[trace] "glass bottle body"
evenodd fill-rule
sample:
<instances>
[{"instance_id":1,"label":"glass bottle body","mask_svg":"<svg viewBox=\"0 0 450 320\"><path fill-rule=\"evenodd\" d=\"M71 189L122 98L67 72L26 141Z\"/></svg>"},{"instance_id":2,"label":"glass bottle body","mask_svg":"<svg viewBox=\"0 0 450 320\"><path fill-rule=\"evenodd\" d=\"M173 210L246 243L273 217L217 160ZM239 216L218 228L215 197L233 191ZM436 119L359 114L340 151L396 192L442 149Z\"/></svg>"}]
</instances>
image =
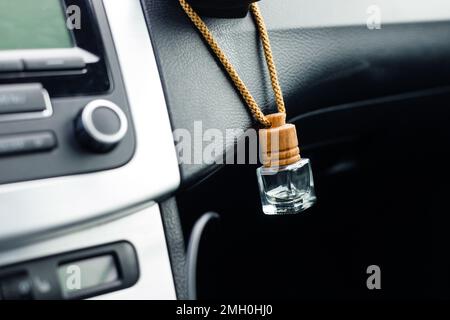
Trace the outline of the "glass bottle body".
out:
<instances>
[{"instance_id":1,"label":"glass bottle body","mask_svg":"<svg viewBox=\"0 0 450 320\"><path fill-rule=\"evenodd\" d=\"M261 167L257 169L257 173L263 210L264 213L268 215L294 214L299 213L311 207L316 201L312 171L309 159L303 159L290 165L279 167Z\"/></svg>"}]
</instances>

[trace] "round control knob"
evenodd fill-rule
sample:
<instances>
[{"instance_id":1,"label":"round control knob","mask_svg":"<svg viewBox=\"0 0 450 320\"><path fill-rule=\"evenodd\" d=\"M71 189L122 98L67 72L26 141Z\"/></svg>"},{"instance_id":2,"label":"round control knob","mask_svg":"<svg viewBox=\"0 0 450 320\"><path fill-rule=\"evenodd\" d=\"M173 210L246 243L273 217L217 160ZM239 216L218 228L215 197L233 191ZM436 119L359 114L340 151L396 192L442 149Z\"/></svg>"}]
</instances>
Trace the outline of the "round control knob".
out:
<instances>
[{"instance_id":1,"label":"round control knob","mask_svg":"<svg viewBox=\"0 0 450 320\"><path fill-rule=\"evenodd\" d=\"M122 141L126 134L128 129L128 121L124 112L115 104L110 101L104 100L95 100L88 104L81 112L78 116L75 122L75 130L76 136L81 145L93 152L104 153L112 150Z\"/></svg>"}]
</instances>

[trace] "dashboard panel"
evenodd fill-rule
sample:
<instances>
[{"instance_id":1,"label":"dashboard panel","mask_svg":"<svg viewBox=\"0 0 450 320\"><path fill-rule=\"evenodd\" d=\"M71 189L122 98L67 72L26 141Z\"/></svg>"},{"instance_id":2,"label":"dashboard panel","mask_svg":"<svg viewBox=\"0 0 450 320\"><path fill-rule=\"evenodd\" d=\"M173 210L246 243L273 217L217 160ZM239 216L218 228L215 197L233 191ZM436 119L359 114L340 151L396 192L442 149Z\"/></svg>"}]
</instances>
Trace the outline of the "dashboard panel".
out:
<instances>
[{"instance_id":1,"label":"dashboard panel","mask_svg":"<svg viewBox=\"0 0 450 320\"><path fill-rule=\"evenodd\" d=\"M17 297L17 289L32 288L34 297L44 297L37 290L54 294L55 273L66 265L61 261L60 269L55 268L47 272L52 280L44 279L40 267L53 265L56 257L78 252L88 252L93 248L127 240L135 250L140 270L154 270L155 273L143 272L131 282L111 273L111 283L87 282L103 288L94 295L106 298L151 299L175 299L175 293L160 211L156 201L171 194L179 186L179 173L172 133L161 84L140 1L92 0L71 3L88 6L98 32L89 35L96 37L95 45L104 47L104 52L91 52L81 64L79 59L66 61L60 50L25 53L20 63L25 63L26 54L36 55L45 60L45 72L25 72L9 69L4 72L0 85L3 90L5 110L8 102L15 104L11 115L16 116L22 108L28 112L42 111L39 101L45 101L45 117L9 118L1 122L0 146L0 272L4 272L0 278L1 291L11 297ZM85 255L79 266L111 269L112 263L103 259L85 260ZM88 64L98 64L103 80L82 82L77 76L95 73L95 67ZM104 287L124 280L129 286L116 287L116 291L104 296ZM79 91L60 91L66 78L68 87L75 82L81 85ZM78 169L70 171L60 169L71 165ZM108 83L104 90L94 84ZM14 275L18 269L19 274L28 274L30 278ZM33 103L27 105L28 97L33 97ZM83 90L86 85L95 91ZM155 157L154 150L158 150L159 157Z\"/></svg>"},{"instance_id":2,"label":"dashboard panel","mask_svg":"<svg viewBox=\"0 0 450 320\"><path fill-rule=\"evenodd\" d=\"M369 29L366 24L370 15L367 10L373 2L356 0L342 2L338 0L331 1L285 0L281 1L261 1L260 6L268 27L281 84L285 97L288 117L293 118L314 111L340 105L450 85L450 45L447 40L450 29L450 10L448 1L438 0L429 2L396 0L376 2L381 10L381 30ZM229 79L180 8L177 1L153 0L142 0L161 75L173 127L186 129L193 134L195 121L202 121L203 129L218 129L224 132L229 128L248 128L255 124ZM266 113L275 110L269 78L265 68L263 54L251 16L241 19L228 19L206 18L206 22L253 95ZM183 185L190 185L217 169L215 165L197 164L182 164L181 169ZM224 143L224 149L232 148L235 142L231 140Z\"/></svg>"},{"instance_id":3,"label":"dashboard panel","mask_svg":"<svg viewBox=\"0 0 450 320\"><path fill-rule=\"evenodd\" d=\"M134 205L153 200L176 189L179 179L178 167L169 120L155 61L151 59L152 51L140 3L135 1L124 3L120 2L113 4L111 0L99 1L92 1L96 14L104 21L108 21L108 25L104 24L103 35L106 40L114 41L115 49L110 51L109 56L113 56L117 52L124 84L127 95L121 94L119 99L127 99L130 105L131 115L135 133L137 147L130 162L115 169L48 179L6 184L0 185L0 241L18 238L23 239L64 227L121 212ZM74 140L73 122L77 113L71 102L65 98L58 98L51 101L70 114L68 127L64 126L65 130L70 130ZM77 158L78 165L83 165L93 156L97 165L103 166L109 155L90 153L84 158L82 153ZM153 153L155 149L165 156L155 157ZM86 101L93 101L92 96L82 98ZM124 143L123 147L130 150L131 145ZM72 144L66 143L64 148L70 148ZM149 126L148 119L152 120L154 124ZM119 63L114 70L119 72ZM22 223L17 223L17 216Z\"/></svg>"}]
</instances>

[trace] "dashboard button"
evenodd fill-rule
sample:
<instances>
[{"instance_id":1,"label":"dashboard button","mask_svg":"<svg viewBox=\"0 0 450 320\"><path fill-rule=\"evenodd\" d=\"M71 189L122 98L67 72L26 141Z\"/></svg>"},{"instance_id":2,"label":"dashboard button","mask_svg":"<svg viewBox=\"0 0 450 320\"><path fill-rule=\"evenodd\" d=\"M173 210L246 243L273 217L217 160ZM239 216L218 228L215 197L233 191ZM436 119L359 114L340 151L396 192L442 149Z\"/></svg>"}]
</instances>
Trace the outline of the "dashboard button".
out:
<instances>
[{"instance_id":1,"label":"dashboard button","mask_svg":"<svg viewBox=\"0 0 450 320\"><path fill-rule=\"evenodd\" d=\"M1 289L3 296L4 300L29 300L33 299L32 288L31 283L27 275L23 274L24 275L18 275L2 280Z\"/></svg>"},{"instance_id":2,"label":"dashboard button","mask_svg":"<svg viewBox=\"0 0 450 320\"><path fill-rule=\"evenodd\" d=\"M37 133L30 133L0 136L0 156L11 155L25 153L40 152L52 150L56 147L57 143L55 135L51 132L41 132Z\"/></svg>"},{"instance_id":3,"label":"dashboard button","mask_svg":"<svg viewBox=\"0 0 450 320\"><path fill-rule=\"evenodd\" d=\"M104 100L95 100L86 106L79 115L75 121L75 133L78 140L81 145L93 152L102 153L110 151L116 147L124 138L128 130L128 121L124 112L115 104L110 101Z\"/></svg>"},{"instance_id":4,"label":"dashboard button","mask_svg":"<svg viewBox=\"0 0 450 320\"><path fill-rule=\"evenodd\" d=\"M24 70L24 65L21 59L9 59L7 60L0 60L0 73L7 72L19 72Z\"/></svg>"},{"instance_id":5,"label":"dashboard button","mask_svg":"<svg viewBox=\"0 0 450 320\"><path fill-rule=\"evenodd\" d=\"M0 86L0 114L22 113L27 112L37 112L44 111L50 102L47 93L40 84L24 84L22 85L6 85Z\"/></svg>"},{"instance_id":6,"label":"dashboard button","mask_svg":"<svg viewBox=\"0 0 450 320\"><path fill-rule=\"evenodd\" d=\"M25 65L25 71L36 71L57 70L80 69L84 69L86 65L84 61L81 57L63 57L59 58L32 58L24 59Z\"/></svg>"}]
</instances>

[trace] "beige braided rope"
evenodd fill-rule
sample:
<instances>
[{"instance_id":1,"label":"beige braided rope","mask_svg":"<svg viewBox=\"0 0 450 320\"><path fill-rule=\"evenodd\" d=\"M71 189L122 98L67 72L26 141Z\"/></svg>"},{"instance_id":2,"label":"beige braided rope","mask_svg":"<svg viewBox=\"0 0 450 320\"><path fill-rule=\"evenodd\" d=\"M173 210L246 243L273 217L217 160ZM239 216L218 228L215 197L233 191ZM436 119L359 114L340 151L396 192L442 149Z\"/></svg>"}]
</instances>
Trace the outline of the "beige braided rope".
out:
<instances>
[{"instance_id":1,"label":"beige braided rope","mask_svg":"<svg viewBox=\"0 0 450 320\"><path fill-rule=\"evenodd\" d=\"M270 76L273 89L275 94L277 107L279 112L284 113L286 112L283 95L279 82L278 77L276 66L274 60L269 37L264 20L258 5L254 2L251 6L251 10L257 25L263 46L267 64L269 71Z\"/></svg>"},{"instance_id":2,"label":"beige braided rope","mask_svg":"<svg viewBox=\"0 0 450 320\"><path fill-rule=\"evenodd\" d=\"M256 101L244 83L226 55L222 50L207 26L201 18L187 2L186 0L179 0L180 5L201 34L221 63L249 108L256 120L266 127L270 127L271 123L264 114ZM253 3L251 6L251 11L254 17L260 36L262 42L271 80L272 85L275 95L278 111L282 113L286 112L282 91L279 82L276 68L271 48L270 41L264 20L257 4Z\"/></svg>"}]
</instances>

